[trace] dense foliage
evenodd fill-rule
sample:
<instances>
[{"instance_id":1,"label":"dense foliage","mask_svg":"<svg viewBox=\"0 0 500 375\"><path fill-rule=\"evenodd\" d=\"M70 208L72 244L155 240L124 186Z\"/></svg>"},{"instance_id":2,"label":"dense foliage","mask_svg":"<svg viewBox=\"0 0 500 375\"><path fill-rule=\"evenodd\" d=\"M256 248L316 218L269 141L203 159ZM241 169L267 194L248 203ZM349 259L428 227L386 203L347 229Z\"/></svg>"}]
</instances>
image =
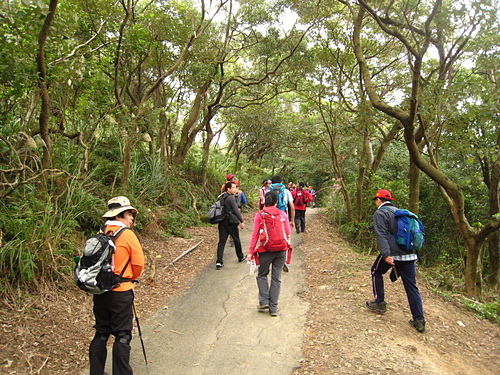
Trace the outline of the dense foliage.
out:
<instances>
[{"instance_id":1,"label":"dense foliage","mask_svg":"<svg viewBox=\"0 0 500 375\"><path fill-rule=\"evenodd\" d=\"M316 2L250 1L181 1L157 2L133 0L10 1L0 4L0 229L3 236L0 246L0 276L4 293L17 284L35 288L40 279L68 279L72 260L85 236L99 228L106 200L117 194L127 195L139 209L138 229L142 231L158 223L163 235L183 235L182 227L200 224L227 173L236 173L253 204L262 180L278 173L285 181L304 182L318 190L318 203L331 208L333 220L365 251L376 250L371 228L372 194L379 188L391 189L401 207L418 211L426 226L428 241L421 259L428 267L450 266L466 290L464 273L479 285L486 277L493 287L499 284L498 198L500 169L498 106L498 16L494 2L471 3L473 11L455 3L438 0L418 3L408 1L372 8L368 3L327 0ZM477 257L472 276L466 269L467 258Z\"/></svg>"}]
</instances>

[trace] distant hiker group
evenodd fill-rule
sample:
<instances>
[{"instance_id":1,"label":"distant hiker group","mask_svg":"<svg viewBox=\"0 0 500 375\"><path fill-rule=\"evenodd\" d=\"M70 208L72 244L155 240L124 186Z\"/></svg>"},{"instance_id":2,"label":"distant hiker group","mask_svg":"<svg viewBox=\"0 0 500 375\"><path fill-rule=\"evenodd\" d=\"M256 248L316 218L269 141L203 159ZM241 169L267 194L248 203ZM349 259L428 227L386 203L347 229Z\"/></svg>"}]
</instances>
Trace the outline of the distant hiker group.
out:
<instances>
[{"instance_id":1,"label":"distant hiker group","mask_svg":"<svg viewBox=\"0 0 500 375\"><path fill-rule=\"evenodd\" d=\"M223 260L224 250L228 237L232 240L232 244L235 248L237 257L239 262L243 262L246 258L241 251L241 243L239 236L238 225L242 230L244 226L244 221L241 215L241 205L248 203L245 194L241 189L239 182L234 174L229 174L225 177L227 181L221 186L221 193L211 207L207 215L208 221L213 224L218 224L219 238L217 249L216 269L221 270L224 265ZM265 199L268 192L275 192L277 199L276 207L286 214L291 228L296 228L297 233L303 233L306 229L306 224L305 213L307 208L307 204L314 203L315 197L315 193L312 187L306 188L305 182L300 182L298 186L290 182L288 188L283 184L280 176L276 175L269 179L264 179L260 188L258 206L261 211L265 206Z\"/></svg>"},{"instance_id":2,"label":"distant hiker group","mask_svg":"<svg viewBox=\"0 0 500 375\"><path fill-rule=\"evenodd\" d=\"M259 199L258 206L260 211L255 214L253 233L248 255L243 255L239 236L238 225L242 230L245 225L241 212L241 205L247 202L246 198L235 175L229 173L226 177L227 181L222 187L216 202L210 208L207 218L212 224L218 224L219 238L217 249L216 269L221 270L224 266L223 258L225 245L229 236L233 241L238 262L248 261L257 263L258 268L257 283L259 290L259 303L257 309L261 311L269 311L272 316L277 316L282 271L288 272L288 266L291 260L292 250L290 236L291 228L296 228L297 233L302 233L306 231L305 214L307 204L314 201L314 197L306 187L305 183L301 182L298 187L291 183L287 188L282 182L281 177L277 175L262 181L262 186L259 191ZM272 267L270 284L268 279L270 267Z\"/></svg>"}]
</instances>

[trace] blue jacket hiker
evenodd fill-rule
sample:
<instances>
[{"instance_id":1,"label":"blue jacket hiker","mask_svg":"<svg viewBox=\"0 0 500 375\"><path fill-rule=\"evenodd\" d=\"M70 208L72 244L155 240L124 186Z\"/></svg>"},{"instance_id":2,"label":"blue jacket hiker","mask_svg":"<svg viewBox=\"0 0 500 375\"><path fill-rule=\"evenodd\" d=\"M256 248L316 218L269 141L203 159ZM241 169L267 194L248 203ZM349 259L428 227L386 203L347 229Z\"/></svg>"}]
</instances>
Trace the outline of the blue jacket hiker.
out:
<instances>
[{"instance_id":1,"label":"blue jacket hiker","mask_svg":"<svg viewBox=\"0 0 500 375\"><path fill-rule=\"evenodd\" d=\"M294 228L295 218L295 207L293 202L293 198L290 190L286 189L285 185L282 184L282 180L280 176L276 175L277 176L273 176L271 180L270 191L275 191L278 195L278 200L277 205L278 209L282 210L282 211L286 212L289 218L291 227Z\"/></svg>"}]
</instances>

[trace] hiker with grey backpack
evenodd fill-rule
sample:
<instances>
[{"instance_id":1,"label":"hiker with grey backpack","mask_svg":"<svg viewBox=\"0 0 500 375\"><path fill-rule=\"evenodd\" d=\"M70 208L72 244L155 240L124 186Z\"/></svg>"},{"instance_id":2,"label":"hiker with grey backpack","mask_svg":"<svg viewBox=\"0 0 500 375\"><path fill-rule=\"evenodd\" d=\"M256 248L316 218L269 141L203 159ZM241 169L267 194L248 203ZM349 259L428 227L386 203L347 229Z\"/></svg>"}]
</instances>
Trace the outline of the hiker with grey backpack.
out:
<instances>
[{"instance_id":1,"label":"hiker with grey backpack","mask_svg":"<svg viewBox=\"0 0 500 375\"><path fill-rule=\"evenodd\" d=\"M108 200L108 210L103 216L106 221L101 231L96 235L88 239L83 254L78 260L75 270L75 276L78 286L82 289L93 295L93 310L95 318L95 335L89 347L90 375L102 375L105 369L107 354L107 342L110 335L115 336L113 347L112 369L113 374L132 375L133 371L130 365L130 357L134 310L134 295L133 290L136 282L144 269L145 261L142 247L136 235L131 229L138 211L132 207L128 198L121 196Z\"/></svg>"},{"instance_id":2,"label":"hiker with grey backpack","mask_svg":"<svg viewBox=\"0 0 500 375\"><path fill-rule=\"evenodd\" d=\"M241 242L239 235L239 227L244 230L245 226L244 220L238 207L235 198L238 188L234 181L230 181L225 184L223 194L219 199L223 208L224 215L222 220L218 222L219 240L217 248L216 270L221 270L224 266L223 257L226 243L229 236L231 236L234 242L236 254L240 263L246 261L246 256L243 254Z\"/></svg>"},{"instance_id":3,"label":"hiker with grey backpack","mask_svg":"<svg viewBox=\"0 0 500 375\"><path fill-rule=\"evenodd\" d=\"M425 332L425 320L422 299L416 283L416 262L418 258L417 250L422 246L424 241L423 232L423 226L416 215L406 210L399 210L391 203L394 199L390 191L383 189L378 191L373 199L377 209L373 217L374 228L378 243L380 252L372 266L371 271L374 300L366 302L367 309L382 314L386 312L387 306L385 300L384 282L383 275L391 269L391 280L395 281L400 276L407 295L412 317L409 323L419 332Z\"/></svg>"}]
</instances>

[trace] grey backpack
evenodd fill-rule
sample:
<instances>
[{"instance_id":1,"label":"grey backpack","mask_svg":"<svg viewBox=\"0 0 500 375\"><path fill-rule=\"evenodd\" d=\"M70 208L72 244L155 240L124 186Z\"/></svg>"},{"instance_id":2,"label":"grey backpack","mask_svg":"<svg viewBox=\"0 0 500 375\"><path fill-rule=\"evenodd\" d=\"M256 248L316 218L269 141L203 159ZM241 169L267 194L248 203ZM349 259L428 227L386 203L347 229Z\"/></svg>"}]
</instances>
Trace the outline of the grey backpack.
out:
<instances>
[{"instance_id":1,"label":"grey backpack","mask_svg":"<svg viewBox=\"0 0 500 375\"><path fill-rule=\"evenodd\" d=\"M225 201L225 196L228 194L223 194L218 197L218 198L216 202L212 204L209 210L207 215L207 219L210 223L215 224L223 221L227 216L224 203Z\"/></svg>"},{"instance_id":2,"label":"grey backpack","mask_svg":"<svg viewBox=\"0 0 500 375\"><path fill-rule=\"evenodd\" d=\"M128 266L130 259L127 262L120 275L114 274L113 255L116 249L115 241L123 231L131 228L125 227L121 227L113 234L110 230L106 233L102 230L97 234L87 239L83 253L77 260L77 264L74 270L76 284L81 289L91 294L101 294L119 286L121 282L130 280L122 277L125 270Z\"/></svg>"}]
</instances>

